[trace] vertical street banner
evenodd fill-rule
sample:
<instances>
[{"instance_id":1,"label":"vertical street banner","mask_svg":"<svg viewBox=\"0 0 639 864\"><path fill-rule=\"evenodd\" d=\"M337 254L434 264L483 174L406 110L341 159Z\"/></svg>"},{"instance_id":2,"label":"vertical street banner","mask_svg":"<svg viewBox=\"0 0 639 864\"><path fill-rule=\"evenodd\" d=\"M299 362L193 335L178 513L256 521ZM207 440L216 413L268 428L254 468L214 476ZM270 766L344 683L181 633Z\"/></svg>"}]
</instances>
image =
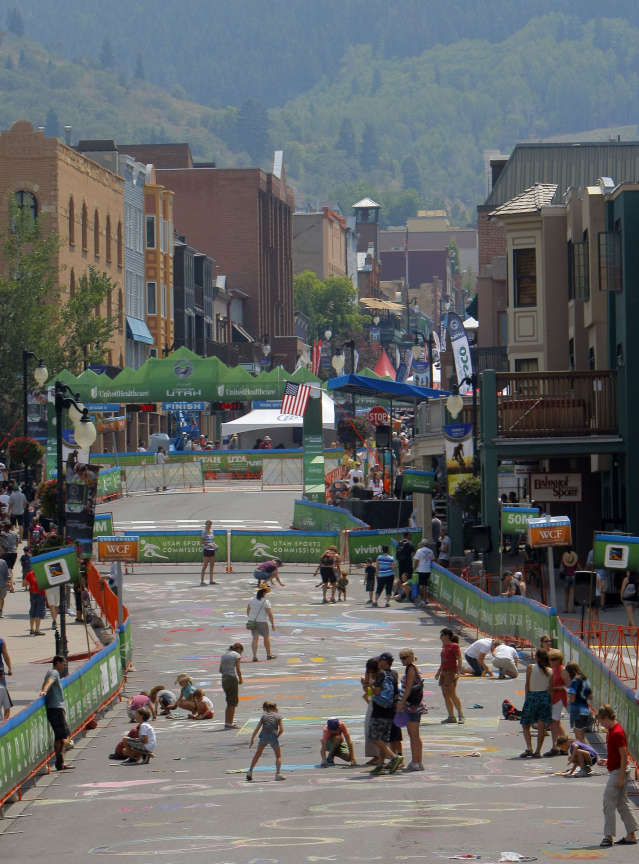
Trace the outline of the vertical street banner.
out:
<instances>
[{"instance_id":1,"label":"vertical street banner","mask_svg":"<svg viewBox=\"0 0 639 864\"><path fill-rule=\"evenodd\" d=\"M52 550L32 558L31 563L39 589L51 588L69 582L77 584L79 577L79 567L76 552L73 546L67 546L56 550Z\"/></svg>"},{"instance_id":2,"label":"vertical street banner","mask_svg":"<svg viewBox=\"0 0 639 864\"><path fill-rule=\"evenodd\" d=\"M98 484L98 476L101 466L90 464L77 465L66 469L66 496L65 511L66 535L68 540L91 539L93 535L95 508Z\"/></svg>"},{"instance_id":3,"label":"vertical street banner","mask_svg":"<svg viewBox=\"0 0 639 864\"><path fill-rule=\"evenodd\" d=\"M56 469L56 423L54 397L54 388L52 387L47 390L47 424L45 462L45 479L48 480L54 476Z\"/></svg>"},{"instance_id":4,"label":"vertical street banner","mask_svg":"<svg viewBox=\"0 0 639 864\"><path fill-rule=\"evenodd\" d=\"M303 426L303 496L310 500L325 503L325 468L323 446L322 411L322 398L310 398L305 412Z\"/></svg>"},{"instance_id":5,"label":"vertical street banner","mask_svg":"<svg viewBox=\"0 0 639 864\"><path fill-rule=\"evenodd\" d=\"M447 326L454 358L458 384L464 379L472 377L472 363L468 339L461 318L455 313L448 313L448 319ZM465 384L458 389L461 394L471 392L471 385Z\"/></svg>"},{"instance_id":6,"label":"vertical street banner","mask_svg":"<svg viewBox=\"0 0 639 864\"><path fill-rule=\"evenodd\" d=\"M48 399L46 390L34 390L27 393L27 434L31 437L39 441L43 441L47 439L48 429L48 414L47 409Z\"/></svg>"}]
</instances>

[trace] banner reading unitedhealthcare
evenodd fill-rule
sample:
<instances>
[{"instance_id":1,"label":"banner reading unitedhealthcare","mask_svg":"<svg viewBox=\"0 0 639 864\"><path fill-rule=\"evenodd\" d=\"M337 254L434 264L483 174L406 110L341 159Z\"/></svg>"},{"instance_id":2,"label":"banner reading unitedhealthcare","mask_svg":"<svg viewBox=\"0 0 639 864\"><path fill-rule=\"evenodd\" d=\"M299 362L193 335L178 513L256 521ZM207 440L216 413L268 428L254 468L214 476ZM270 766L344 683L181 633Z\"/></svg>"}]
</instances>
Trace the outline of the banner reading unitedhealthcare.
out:
<instances>
[{"instance_id":1,"label":"banner reading unitedhealthcare","mask_svg":"<svg viewBox=\"0 0 639 864\"><path fill-rule=\"evenodd\" d=\"M448 312L447 320L447 325L454 357L458 383L464 379L472 377L472 362L468 340L461 318L455 313ZM460 387L459 392L461 393L470 392L470 388L467 384Z\"/></svg>"}]
</instances>

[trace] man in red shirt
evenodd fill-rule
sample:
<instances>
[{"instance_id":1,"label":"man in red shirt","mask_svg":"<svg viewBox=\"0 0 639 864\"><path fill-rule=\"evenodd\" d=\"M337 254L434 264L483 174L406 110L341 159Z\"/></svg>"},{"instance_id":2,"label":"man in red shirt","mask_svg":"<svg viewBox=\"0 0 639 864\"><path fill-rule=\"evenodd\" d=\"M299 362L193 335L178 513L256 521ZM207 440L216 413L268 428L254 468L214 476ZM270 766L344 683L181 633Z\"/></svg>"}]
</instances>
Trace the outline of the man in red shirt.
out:
<instances>
[{"instance_id":1,"label":"man in red shirt","mask_svg":"<svg viewBox=\"0 0 639 864\"><path fill-rule=\"evenodd\" d=\"M41 621L45 616L46 612L45 601L45 591L39 588L34 571L30 569L25 575L24 580L29 589L30 595L30 610L29 614L30 620L30 635L45 635L40 632Z\"/></svg>"},{"instance_id":2,"label":"man in red shirt","mask_svg":"<svg viewBox=\"0 0 639 864\"><path fill-rule=\"evenodd\" d=\"M616 845L637 845L636 833L637 822L631 810L626 788L627 777L628 753L625 731L618 722L613 708L609 705L602 705L597 714L601 726L607 731L607 760L601 760L601 764L607 766L609 774L603 797L604 825L604 837L600 844L601 848L613 846L616 829L616 812L618 810L626 829L626 835Z\"/></svg>"}]
</instances>

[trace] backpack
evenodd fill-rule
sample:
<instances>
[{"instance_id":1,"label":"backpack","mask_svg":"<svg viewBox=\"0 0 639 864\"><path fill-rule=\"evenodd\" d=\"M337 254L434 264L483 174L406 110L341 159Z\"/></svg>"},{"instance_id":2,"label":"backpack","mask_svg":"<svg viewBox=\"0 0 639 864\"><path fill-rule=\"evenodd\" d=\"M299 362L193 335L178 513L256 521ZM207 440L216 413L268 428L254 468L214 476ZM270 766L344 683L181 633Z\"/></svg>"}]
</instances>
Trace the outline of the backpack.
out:
<instances>
[{"instance_id":1,"label":"backpack","mask_svg":"<svg viewBox=\"0 0 639 864\"><path fill-rule=\"evenodd\" d=\"M378 705L384 708L391 708L397 700L397 686L395 678L388 671L384 671L384 680L379 694L374 694L372 700Z\"/></svg>"},{"instance_id":2,"label":"backpack","mask_svg":"<svg viewBox=\"0 0 639 864\"><path fill-rule=\"evenodd\" d=\"M406 562L410 561L411 557L411 545L412 545L408 539L403 539L398 545L396 552L396 559L400 562Z\"/></svg>"},{"instance_id":3,"label":"backpack","mask_svg":"<svg viewBox=\"0 0 639 864\"><path fill-rule=\"evenodd\" d=\"M324 553L320 560L320 565L323 567L333 567L335 562L334 563L334 558L332 553Z\"/></svg>"},{"instance_id":4,"label":"backpack","mask_svg":"<svg viewBox=\"0 0 639 864\"><path fill-rule=\"evenodd\" d=\"M509 720L515 721L521 719L521 711L515 708L509 700L504 699L502 703L502 712L504 719Z\"/></svg>"},{"instance_id":5,"label":"backpack","mask_svg":"<svg viewBox=\"0 0 639 864\"><path fill-rule=\"evenodd\" d=\"M629 580L627 584L624 589L621 599L627 601L636 599L637 595L637 587L634 582Z\"/></svg>"}]
</instances>

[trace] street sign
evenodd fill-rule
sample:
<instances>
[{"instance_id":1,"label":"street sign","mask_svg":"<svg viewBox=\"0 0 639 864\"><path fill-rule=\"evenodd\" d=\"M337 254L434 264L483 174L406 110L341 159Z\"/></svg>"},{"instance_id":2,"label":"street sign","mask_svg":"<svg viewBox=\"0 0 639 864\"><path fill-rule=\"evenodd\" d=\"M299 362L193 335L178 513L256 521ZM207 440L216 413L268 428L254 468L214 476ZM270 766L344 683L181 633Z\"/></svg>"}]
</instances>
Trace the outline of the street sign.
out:
<instances>
[{"instance_id":1,"label":"street sign","mask_svg":"<svg viewBox=\"0 0 639 864\"><path fill-rule=\"evenodd\" d=\"M385 426L390 424L390 417L386 409L381 406L374 406L368 413L369 422L374 426Z\"/></svg>"},{"instance_id":2,"label":"street sign","mask_svg":"<svg viewBox=\"0 0 639 864\"><path fill-rule=\"evenodd\" d=\"M112 536L103 536L97 538L98 555L98 560L102 562L114 561L125 562L137 562L138 558L138 537L130 535L125 536L117 535Z\"/></svg>"},{"instance_id":3,"label":"street sign","mask_svg":"<svg viewBox=\"0 0 639 864\"><path fill-rule=\"evenodd\" d=\"M545 517L528 519L528 542L531 547L567 546L571 544L571 525L569 517L560 516L554 517L549 517Z\"/></svg>"}]
</instances>

